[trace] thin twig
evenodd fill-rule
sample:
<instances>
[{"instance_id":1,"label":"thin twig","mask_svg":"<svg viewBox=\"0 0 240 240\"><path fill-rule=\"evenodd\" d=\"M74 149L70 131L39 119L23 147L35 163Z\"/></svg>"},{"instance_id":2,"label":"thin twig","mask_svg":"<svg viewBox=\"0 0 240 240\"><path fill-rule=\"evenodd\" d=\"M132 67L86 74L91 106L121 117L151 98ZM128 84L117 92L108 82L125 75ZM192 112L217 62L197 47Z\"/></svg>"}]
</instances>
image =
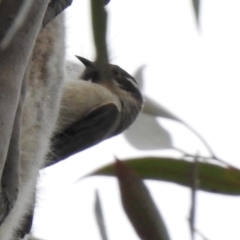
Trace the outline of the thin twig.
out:
<instances>
[{"instance_id":1,"label":"thin twig","mask_svg":"<svg viewBox=\"0 0 240 240\"><path fill-rule=\"evenodd\" d=\"M217 159L210 157L203 156L199 155L198 158L198 159L202 159L207 161L212 160L219 162L225 165L226 167L234 169L239 170L238 168L232 165L226 161L218 158ZM185 151L179 148L175 147L172 148L177 151L182 153L185 156L183 157L188 157L195 158L196 156L196 155L188 153Z\"/></svg>"},{"instance_id":2,"label":"thin twig","mask_svg":"<svg viewBox=\"0 0 240 240\"><path fill-rule=\"evenodd\" d=\"M107 13L104 7L104 1L102 0L91 0L92 22L93 35L96 51L96 64L99 68L102 79L106 84L110 84L111 81L109 68L108 65L108 54L106 41L107 25Z\"/></svg>"},{"instance_id":3,"label":"thin twig","mask_svg":"<svg viewBox=\"0 0 240 240\"><path fill-rule=\"evenodd\" d=\"M194 229L197 234L201 237L202 237L203 240L211 240L204 235L198 230L196 228Z\"/></svg>"},{"instance_id":4,"label":"thin twig","mask_svg":"<svg viewBox=\"0 0 240 240\"><path fill-rule=\"evenodd\" d=\"M195 230L194 232L195 227L196 209L196 197L198 186L198 172L199 168L198 163L198 153L194 159L194 163L191 170L191 202L190 213L189 222L190 226L191 238L193 240L195 239Z\"/></svg>"},{"instance_id":5,"label":"thin twig","mask_svg":"<svg viewBox=\"0 0 240 240\"><path fill-rule=\"evenodd\" d=\"M235 167L223 160L217 157L213 151L210 146L207 142L196 130L186 123L184 122L182 122L185 126L197 136L202 142L209 152L211 156L210 158L213 160L220 162L227 165L228 167L232 167L230 168L236 169L236 167Z\"/></svg>"},{"instance_id":6,"label":"thin twig","mask_svg":"<svg viewBox=\"0 0 240 240\"><path fill-rule=\"evenodd\" d=\"M208 143L207 142L195 129L186 123L184 122L181 123L183 124L198 137L207 149L211 155L212 160L213 159L217 159L216 160L218 159Z\"/></svg>"}]
</instances>

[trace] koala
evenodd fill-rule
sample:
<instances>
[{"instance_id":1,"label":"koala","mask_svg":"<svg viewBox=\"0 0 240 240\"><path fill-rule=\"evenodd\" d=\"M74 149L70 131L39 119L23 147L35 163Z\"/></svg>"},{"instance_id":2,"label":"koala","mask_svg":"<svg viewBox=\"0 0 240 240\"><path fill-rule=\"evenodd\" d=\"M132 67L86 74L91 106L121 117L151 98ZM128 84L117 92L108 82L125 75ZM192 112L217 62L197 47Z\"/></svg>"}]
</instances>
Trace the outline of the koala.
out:
<instances>
[{"instance_id":1,"label":"koala","mask_svg":"<svg viewBox=\"0 0 240 240\"><path fill-rule=\"evenodd\" d=\"M50 139L55 128L57 118L62 94L63 83L65 71L65 43L64 17L62 13L40 31L35 44L35 46L32 54L30 72L27 84L26 95L23 110L23 115L20 139L21 147L20 160L18 195L17 199L9 213L5 218L3 222L0 226L0 240L14 240L20 238L17 233L23 219L33 204L34 191L37 179L39 174L39 170L44 166L47 152L49 151Z\"/></svg>"}]
</instances>

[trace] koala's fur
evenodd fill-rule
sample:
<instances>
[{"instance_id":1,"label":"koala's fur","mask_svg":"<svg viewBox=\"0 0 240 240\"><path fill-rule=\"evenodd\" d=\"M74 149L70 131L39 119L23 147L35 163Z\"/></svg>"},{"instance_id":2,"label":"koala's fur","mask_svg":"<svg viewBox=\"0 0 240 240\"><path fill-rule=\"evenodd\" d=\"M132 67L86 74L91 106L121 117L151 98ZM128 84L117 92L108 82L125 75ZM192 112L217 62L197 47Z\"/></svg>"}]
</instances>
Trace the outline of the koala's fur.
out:
<instances>
[{"instance_id":1,"label":"koala's fur","mask_svg":"<svg viewBox=\"0 0 240 240\"><path fill-rule=\"evenodd\" d=\"M27 92L24 107L21 136L21 157L20 174L19 191L18 196L13 208L0 227L0 240L14 240L18 239L14 234L19 227L24 215L28 212L33 200L34 191L39 172L44 163L46 155L49 149L49 142L56 123L62 92L65 64L65 42L64 21L62 13L51 22L40 32L35 45L31 62L31 69L27 86Z\"/></svg>"}]
</instances>

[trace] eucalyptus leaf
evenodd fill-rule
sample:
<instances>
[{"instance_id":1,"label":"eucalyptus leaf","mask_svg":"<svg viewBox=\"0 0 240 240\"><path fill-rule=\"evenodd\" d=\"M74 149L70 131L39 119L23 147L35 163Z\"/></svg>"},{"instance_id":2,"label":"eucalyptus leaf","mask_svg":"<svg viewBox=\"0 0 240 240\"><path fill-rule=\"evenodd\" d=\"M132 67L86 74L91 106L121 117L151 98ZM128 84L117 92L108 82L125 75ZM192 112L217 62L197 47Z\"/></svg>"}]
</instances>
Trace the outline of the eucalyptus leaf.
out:
<instances>
[{"instance_id":1,"label":"eucalyptus leaf","mask_svg":"<svg viewBox=\"0 0 240 240\"><path fill-rule=\"evenodd\" d=\"M106 231L105 222L102 209L102 206L98 192L99 191L96 191L95 200L95 204L94 208L95 212L95 215L98 227L100 232L101 238L103 240L108 240L107 234Z\"/></svg>"},{"instance_id":2,"label":"eucalyptus leaf","mask_svg":"<svg viewBox=\"0 0 240 240\"><path fill-rule=\"evenodd\" d=\"M208 143L207 142L195 129L185 122L172 113L164 107L158 103L157 103L150 98L146 96L145 97L145 103L143 109L143 113L145 113L155 117L161 117L177 121L181 123L187 128L196 136L197 136L202 143L204 145L211 155L212 158L218 160L218 159Z\"/></svg>"},{"instance_id":3,"label":"eucalyptus leaf","mask_svg":"<svg viewBox=\"0 0 240 240\"><path fill-rule=\"evenodd\" d=\"M187 161L183 159L168 158L158 157L145 157L141 158L129 159L123 162L141 177L141 178L155 180L171 182L182 185L187 187L191 187L191 172L193 168L193 162ZM199 182L198 189L204 191L215 193L231 195L240 195L240 170L235 168L230 167L228 168L213 164L202 162L198 162L198 178ZM116 176L114 164L110 164L95 171L87 176L94 176L98 175L107 176Z\"/></svg>"},{"instance_id":4,"label":"eucalyptus leaf","mask_svg":"<svg viewBox=\"0 0 240 240\"><path fill-rule=\"evenodd\" d=\"M200 0L192 0L192 3L195 16L196 20L196 22L199 28L199 18L200 4Z\"/></svg>"},{"instance_id":5,"label":"eucalyptus leaf","mask_svg":"<svg viewBox=\"0 0 240 240\"><path fill-rule=\"evenodd\" d=\"M144 65L143 65L139 67L133 75L133 77L137 80L139 88L141 91L144 87L144 83L143 72L146 66Z\"/></svg>"},{"instance_id":6,"label":"eucalyptus leaf","mask_svg":"<svg viewBox=\"0 0 240 240\"><path fill-rule=\"evenodd\" d=\"M146 96L144 96L145 101L143 109L143 113L145 113L155 117L161 117L177 121L182 122L182 120L168 110L160 104L156 102L150 98Z\"/></svg>"},{"instance_id":7,"label":"eucalyptus leaf","mask_svg":"<svg viewBox=\"0 0 240 240\"><path fill-rule=\"evenodd\" d=\"M118 179L121 196L122 204L125 211L136 232L142 240L170 240L170 238L165 224L160 213L155 204L147 188L141 179L130 169L121 161L117 161L115 165L116 174Z\"/></svg>"},{"instance_id":8,"label":"eucalyptus leaf","mask_svg":"<svg viewBox=\"0 0 240 240\"><path fill-rule=\"evenodd\" d=\"M149 115L142 113L141 112L133 124L129 127L127 131L124 132L124 135L127 140L131 145L137 149L142 150L151 150L168 149L173 148L172 141L170 134L160 125L156 118L153 117Z\"/></svg>"}]
</instances>

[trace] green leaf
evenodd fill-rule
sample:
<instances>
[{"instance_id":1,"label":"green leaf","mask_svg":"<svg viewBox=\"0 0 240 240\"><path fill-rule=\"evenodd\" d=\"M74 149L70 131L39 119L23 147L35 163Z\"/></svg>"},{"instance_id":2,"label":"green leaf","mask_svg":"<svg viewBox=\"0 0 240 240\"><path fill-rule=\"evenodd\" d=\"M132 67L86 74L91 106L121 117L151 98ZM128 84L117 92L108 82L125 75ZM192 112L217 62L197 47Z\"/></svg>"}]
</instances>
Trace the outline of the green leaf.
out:
<instances>
[{"instance_id":1,"label":"green leaf","mask_svg":"<svg viewBox=\"0 0 240 240\"><path fill-rule=\"evenodd\" d=\"M184 160L171 158L153 157L146 157L144 158L130 159L123 162L141 177L141 178L171 182L185 186L191 187L191 172L193 168L194 163ZM201 190L213 193L217 193L231 195L240 195L240 170L233 168L228 168L208 163L199 162L198 176L199 180L198 189ZM100 175L105 176L115 176L115 171L114 164L110 164L90 174L90 176Z\"/></svg>"},{"instance_id":2,"label":"green leaf","mask_svg":"<svg viewBox=\"0 0 240 240\"><path fill-rule=\"evenodd\" d=\"M95 200L95 215L98 227L100 232L101 238L103 240L108 240L105 224L105 222L103 214L101 202L99 196L98 191L96 191Z\"/></svg>"},{"instance_id":3,"label":"green leaf","mask_svg":"<svg viewBox=\"0 0 240 240\"><path fill-rule=\"evenodd\" d=\"M125 211L128 217L140 239L145 240L170 240L165 224L162 218L160 213L155 205L147 188L137 175L122 162L118 160L115 165L116 172L119 184L121 196L122 204Z\"/></svg>"}]
</instances>

